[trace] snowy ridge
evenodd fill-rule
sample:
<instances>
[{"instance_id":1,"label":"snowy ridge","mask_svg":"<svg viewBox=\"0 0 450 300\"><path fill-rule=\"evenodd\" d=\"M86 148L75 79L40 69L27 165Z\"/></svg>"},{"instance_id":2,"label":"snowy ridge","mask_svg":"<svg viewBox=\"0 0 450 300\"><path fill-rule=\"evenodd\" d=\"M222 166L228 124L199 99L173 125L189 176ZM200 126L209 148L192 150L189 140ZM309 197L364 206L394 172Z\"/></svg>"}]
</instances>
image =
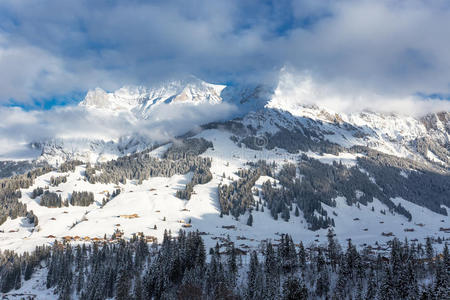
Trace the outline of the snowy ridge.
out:
<instances>
[{"instance_id":1,"label":"snowy ridge","mask_svg":"<svg viewBox=\"0 0 450 300\"><path fill-rule=\"evenodd\" d=\"M130 111L138 118L145 119L149 116L149 112L157 105L163 103L187 103L196 104L205 103L216 104L222 102L221 92L227 86L207 83L192 76L185 79L171 82L156 87L150 88L139 86L125 86L111 93L109 93L100 88L97 88L88 92L85 98L79 105L84 107L110 111L112 112L119 111Z\"/></svg>"},{"instance_id":2,"label":"snowy ridge","mask_svg":"<svg viewBox=\"0 0 450 300\"><path fill-rule=\"evenodd\" d=\"M153 111L162 105L196 105L205 104L212 105L225 103L236 108L235 117L243 117L242 124L255 128L259 135L266 133L273 134L283 128L289 130L307 130L314 133L319 138L349 148L356 145L365 146L389 154L447 168L449 164L450 126L450 113L446 112L429 114L423 117L417 117L366 111L358 112L338 113L317 104L304 104L306 98L311 96L316 97L317 90L305 83L294 94L284 91L284 84L281 78L278 86L257 85L249 86L242 85L228 86L212 84L191 76L184 79L165 83L154 87L137 87L127 86L110 93L99 88L89 91L79 106L111 118L129 118L133 124L139 121L158 122L158 116L152 115ZM154 142L144 135L133 134L121 138L113 137L73 138L69 137L56 140L38 141L37 145L41 146L42 154L40 159L53 163L74 158L93 162L102 161L143 150ZM184 128L187 133L192 128Z\"/></svg>"}]
</instances>

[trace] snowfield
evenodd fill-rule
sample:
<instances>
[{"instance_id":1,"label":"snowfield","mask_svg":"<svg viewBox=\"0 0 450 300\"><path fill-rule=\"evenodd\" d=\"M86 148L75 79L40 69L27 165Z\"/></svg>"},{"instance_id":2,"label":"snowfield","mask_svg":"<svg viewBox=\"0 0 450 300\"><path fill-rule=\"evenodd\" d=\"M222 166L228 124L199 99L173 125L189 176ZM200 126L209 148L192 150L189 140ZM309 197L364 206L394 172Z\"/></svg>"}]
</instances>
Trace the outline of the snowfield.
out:
<instances>
[{"instance_id":1,"label":"snowfield","mask_svg":"<svg viewBox=\"0 0 450 300\"><path fill-rule=\"evenodd\" d=\"M4 250L8 249L20 252L31 251L38 245L46 244L51 245L55 239L60 240L67 236L81 238L71 243L83 243L85 238L109 239L116 230L123 232L125 239L141 231L147 236L156 237L160 242L166 229L176 234L180 229L197 230L205 234L204 239L207 247L214 247L218 238L228 236L241 248L245 249L258 247L262 241L269 239L276 241L281 233L289 233L297 244L301 241L306 244L326 242L326 230L311 231L301 212L299 217L295 217L292 210L289 222L280 219L275 221L270 215L270 211L253 211L253 226L247 226L248 212L238 220L225 215L221 218L218 200L218 184L227 184L239 178L235 173L241 168L246 168L246 162L263 159L269 162L276 162L278 167L287 162L296 162L303 153L292 154L280 149L258 151L239 147L230 139L231 133L214 129L204 131L197 135L213 142L214 147L207 150L202 156L212 158L211 172L214 178L206 184L196 185L190 200L182 200L174 196L176 191L182 189L190 180L193 174L177 175L168 178L154 177L139 183L130 179L126 184L91 184L84 179L85 165L78 166L74 172L64 173L52 172L38 177L32 187L22 190L22 201L39 218L39 225L35 228L26 222L26 218L9 219L0 226L0 249ZM387 207L376 199L367 206L348 206L344 198L338 196L336 208L321 205L335 220L335 233L342 244L350 237L357 245L373 245L377 242L382 244L395 236L401 239L405 238L422 240L428 236L448 238L448 234L438 230L442 227L450 228L450 220L448 216L444 216L399 198L393 199L395 203L399 202L412 213L411 223L404 216L391 214ZM88 207L73 206L57 208L49 208L39 205L39 197L33 199L29 198L34 187L47 187L52 191L61 195L64 200L74 191L93 191L96 201ZM352 167L356 162L356 156L344 152L339 155L321 155L310 152L306 154L326 163L342 162ZM50 186L50 176L68 175L68 181L56 187ZM122 192L102 207L102 200L108 191L111 195L116 188L120 188ZM268 180L275 182L274 178L261 176L253 187L261 191L261 185ZM168 144L152 151L151 155L159 157L167 150ZM185 229L186 223L191 223L191 227ZM133 214L137 215L133 218L126 217Z\"/></svg>"}]
</instances>

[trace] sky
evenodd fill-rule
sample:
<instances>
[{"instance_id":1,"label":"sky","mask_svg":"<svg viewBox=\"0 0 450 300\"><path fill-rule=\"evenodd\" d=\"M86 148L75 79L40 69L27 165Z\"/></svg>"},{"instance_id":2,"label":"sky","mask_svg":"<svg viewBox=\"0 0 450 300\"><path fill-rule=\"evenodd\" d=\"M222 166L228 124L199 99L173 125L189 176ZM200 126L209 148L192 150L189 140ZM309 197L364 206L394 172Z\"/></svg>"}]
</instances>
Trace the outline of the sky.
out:
<instances>
[{"instance_id":1,"label":"sky","mask_svg":"<svg viewBox=\"0 0 450 300\"><path fill-rule=\"evenodd\" d=\"M366 92L384 96L388 99L413 95L447 99L450 94L450 2L435 0L378 0L374 1L360 0L286 0L264 1L234 0L220 1L198 0L125 1L53 0L32 1L22 0L1 0L0 5L0 105L15 105L26 108L50 108L55 105L72 104L82 99L87 90L98 86L110 91L129 84L140 84L148 86L167 79L190 74L213 83L266 82L276 81L280 69L287 66L295 72L308 72L317 81L339 89L346 94Z\"/></svg>"},{"instance_id":2,"label":"sky","mask_svg":"<svg viewBox=\"0 0 450 300\"><path fill-rule=\"evenodd\" d=\"M417 115L450 109L450 2L442 0L286 0L261 1L239 0L159 0L151 1L129 0L40 0L1 0L0 6L0 159L28 156L30 142L64 138L98 138L112 140L135 132L153 140L170 139L188 128L238 113L240 108L225 104L213 107L207 105L180 109L162 106L155 114L155 118L140 122L121 114L116 118L93 115L76 106L90 89L100 87L108 92L126 85L143 85L149 87L165 81L192 75L211 83L234 85L262 83L277 87L276 94L280 101L296 101L307 104L318 104L338 112L352 112L366 109Z\"/></svg>"}]
</instances>

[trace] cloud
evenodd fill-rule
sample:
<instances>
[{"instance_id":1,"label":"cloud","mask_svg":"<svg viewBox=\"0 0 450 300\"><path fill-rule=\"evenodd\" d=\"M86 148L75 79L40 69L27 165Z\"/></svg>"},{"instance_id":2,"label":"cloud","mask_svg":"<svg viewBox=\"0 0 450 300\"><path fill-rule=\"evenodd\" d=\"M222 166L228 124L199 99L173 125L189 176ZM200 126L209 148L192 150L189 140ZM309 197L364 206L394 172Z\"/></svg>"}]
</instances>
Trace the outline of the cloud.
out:
<instances>
[{"instance_id":1,"label":"cloud","mask_svg":"<svg viewBox=\"0 0 450 300\"><path fill-rule=\"evenodd\" d=\"M279 81L269 106L276 107L282 107L288 110L294 111L299 108L298 105L314 105L341 113L355 113L363 111L369 111L385 113L396 113L402 115L421 117L429 113L433 113L443 111L450 111L450 101L436 99L426 98L416 95L401 96L380 94L374 92L363 87L356 87L352 84L336 85L336 82L325 81L314 77L310 72L297 72L289 68L283 68L280 73Z\"/></svg>"},{"instance_id":2,"label":"cloud","mask_svg":"<svg viewBox=\"0 0 450 300\"><path fill-rule=\"evenodd\" d=\"M236 107L227 103L215 104L161 104L150 113L148 120L138 119L128 111L116 112L116 113L76 106L60 107L45 111L28 111L15 107L0 107L0 117L3 121L0 125L0 159L24 159L35 158L40 155L39 151L31 149L29 144L37 142L62 141L66 144L83 144L87 141L112 141L117 143L121 139L132 136L136 137L150 143L168 141L190 129L194 129L198 126L209 122L226 119L236 112Z\"/></svg>"},{"instance_id":3,"label":"cloud","mask_svg":"<svg viewBox=\"0 0 450 300\"><path fill-rule=\"evenodd\" d=\"M448 30L450 26L450 6L447 1L400 0L358 1L354 0L326 1L303 0L295 1L251 1L241 0L219 1L196 0L146 1L62 1L52 0L33 2L22 0L4 0L0 4L0 101L6 103L13 100L30 104L36 100L85 90L99 86L109 91L127 84L140 84L149 85L173 77L191 73L205 80L219 83L242 81L275 81L280 68L286 64L299 71L308 70L314 77L335 87L343 86L346 91L362 89L387 99L409 96L418 93L449 93L450 61Z\"/></svg>"}]
</instances>

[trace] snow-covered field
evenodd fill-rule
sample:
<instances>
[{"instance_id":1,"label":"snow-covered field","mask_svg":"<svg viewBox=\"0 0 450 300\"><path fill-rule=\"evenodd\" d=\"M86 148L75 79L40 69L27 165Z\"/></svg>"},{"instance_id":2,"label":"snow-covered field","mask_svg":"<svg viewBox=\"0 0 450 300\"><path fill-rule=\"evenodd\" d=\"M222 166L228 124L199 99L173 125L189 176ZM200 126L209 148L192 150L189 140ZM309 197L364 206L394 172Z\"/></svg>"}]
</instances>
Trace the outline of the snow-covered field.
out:
<instances>
[{"instance_id":1,"label":"snow-covered field","mask_svg":"<svg viewBox=\"0 0 450 300\"><path fill-rule=\"evenodd\" d=\"M202 185L196 185L190 201L175 198L176 191L183 188L193 174L176 175L169 178L153 177L139 185L135 180L117 186L113 184L91 184L84 180L85 166L78 166L74 172L64 173L69 176L67 182L55 187L50 186L50 177L64 175L53 172L40 176L32 187L22 190L22 202L39 217L39 225L34 229L24 218L10 219L0 226L0 249L10 249L20 252L33 250L36 245L52 244L55 239L61 240L66 236L85 238L109 238L117 230L123 231L125 237L131 237L133 233L143 232L147 236L155 236L160 242L166 229L174 233L183 228L183 224L191 222L192 227L184 230L198 230L205 233L204 239L208 248L214 246L218 237L225 237L229 235L239 248L258 247L263 240L269 239L276 240L282 232L291 234L296 243L322 243L326 241L326 230L311 231L307 229L307 224L301 213L299 217L295 217L292 211L290 221L274 220L270 215L269 210L253 212L253 226L246 226L248 215L241 216L239 221L230 216L220 217L217 186L221 183L229 183L230 179L238 179L236 172L248 162L262 159L282 165L287 162L295 162L301 154L292 154L280 149L257 151L245 148L240 148L230 140L230 133L218 130L207 130L197 135L213 142L215 148L206 150L203 156L212 158L212 181ZM391 214L385 205L377 200L367 206L348 206L343 198L337 198L337 208L323 206L335 220L337 237L343 244L348 237L359 245L384 242L393 238L381 234L392 232L396 237L423 240L426 236L449 237L446 233L439 231L439 227L450 227L449 217L440 215L402 199L394 199L395 203L400 202L413 216L411 223L403 216ZM63 199L67 198L72 191L93 191L96 201L88 207L73 206L57 208L49 208L39 205L39 197L31 200L30 195L34 188L49 186L49 190L61 194ZM330 163L335 160L353 166L357 157L349 154L343 154L336 156L307 153L323 162ZM102 200L106 192L112 193L117 187L123 191L101 208ZM256 182L255 187L260 189L263 182L275 179L263 176ZM158 156L166 150L168 146L163 146L150 154ZM122 216L135 214L139 217L129 219ZM234 226L230 229L226 229L221 226Z\"/></svg>"}]
</instances>

